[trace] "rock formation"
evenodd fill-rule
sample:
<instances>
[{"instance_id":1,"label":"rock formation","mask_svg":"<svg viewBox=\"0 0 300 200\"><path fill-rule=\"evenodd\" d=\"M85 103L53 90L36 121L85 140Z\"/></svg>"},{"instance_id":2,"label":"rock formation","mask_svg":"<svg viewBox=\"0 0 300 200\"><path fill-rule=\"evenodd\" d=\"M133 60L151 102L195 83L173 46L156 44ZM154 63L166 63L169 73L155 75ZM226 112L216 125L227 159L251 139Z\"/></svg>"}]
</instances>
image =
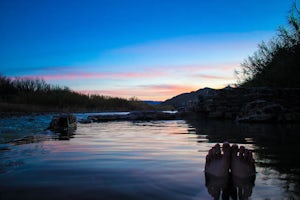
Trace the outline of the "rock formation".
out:
<instances>
[{"instance_id":1,"label":"rock formation","mask_svg":"<svg viewBox=\"0 0 300 200\"><path fill-rule=\"evenodd\" d=\"M209 96L206 88L202 90L198 90L198 100L193 99L192 104L189 104L190 100L186 97L185 102L181 102L181 107L175 107L176 109L188 112L194 112L201 113L211 118L229 119L236 120L240 122L291 122L300 121L300 89L296 88L237 88L228 87L218 90L209 89Z\"/></svg>"}]
</instances>

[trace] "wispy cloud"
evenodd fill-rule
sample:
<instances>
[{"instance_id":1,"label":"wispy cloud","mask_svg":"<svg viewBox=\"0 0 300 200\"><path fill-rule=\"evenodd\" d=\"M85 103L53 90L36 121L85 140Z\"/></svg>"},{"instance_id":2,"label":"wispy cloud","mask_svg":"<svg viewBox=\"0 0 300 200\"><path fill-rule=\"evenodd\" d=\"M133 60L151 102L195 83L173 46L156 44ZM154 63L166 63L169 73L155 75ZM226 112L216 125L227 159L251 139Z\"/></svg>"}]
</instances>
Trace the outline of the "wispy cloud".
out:
<instances>
[{"instance_id":1,"label":"wispy cloud","mask_svg":"<svg viewBox=\"0 0 300 200\"><path fill-rule=\"evenodd\" d=\"M73 72L68 72L61 70L60 69L60 73L56 74L45 74L26 76L22 76L25 78L33 78L37 77L42 78L46 80L66 80L87 79L99 79L103 78L108 79L131 79L152 78L164 76L163 71L156 70L152 70L139 72L86 72L82 71L78 72L72 71Z\"/></svg>"},{"instance_id":2,"label":"wispy cloud","mask_svg":"<svg viewBox=\"0 0 300 200\"><path fill-rule=\"evenodd\" d=\"M233 63L228 63L226 64L212 64L208 65L202 64L187 64L151 66L140 66L134 72L132 68L124 71L109 71L111 69L106 69L107 71L96 71L100 69L92 69L89 67L78 67L80 66L68 67L46 68L37 76L34 75L22 76L28 78L42 78L53 84L64 84L61 86L67 86L81 93L88 94L95 94L128 98L134 96L143 99L162 100L170 98L181 93L189 92L197 90L203 87L219 88L225 86L234 82L233 70L237 65Z\"/></svg>"},{"instance_id":3,"label":"wispy cloud","mask_svg":"<svg viewBox=\"0 0 300 200\"><path fill-rule=\"evenodd\" d=\"M270 38L274 33L266 31L267 32L256 32L234 33L224 33L201 35L193 35L181 37L174 38L170 38L163 40L155 40L133 45L121 47L120 48L111 50L111 53L116 54L134 55L137 54L150 55L165 54L176 54L180 55L185 54L195 54L201 53L206 55L208 54L212 54L216 57L219 53L226 54L230 51L237 53L248 51L254 49L260 41Z\"/></svg>"},{"instance_id":4,"label":"wispy cloud","mask_svg":"<svg viewBox=\"0 0 300 200\"><path fill-rule=\"evenodd\" d=\"M230 62L232 63L228 63L206 64L198 64L190 65L174 66L178 69L182 69L181 70L195 73L201 71L215 70L224 71L234 71L234 70L238 65L239 67L239 63L235 62Z\"/></svg>"},{"instance_id":5,"label":"wispy cloud","mask_svg":"<svg viewBox=\"0 0 300 200\"><path fill-rule=\"evenodd\" d=\"M122 97L127 98L135 95L131 95L131 93L126 90L109 89L103 90L102 89L96 90L91 90L85 89L87 90L76 90L76 92L78 92L82 94L91 95L101 95L105 96Z\"/></svg>"},{"instance_id":6,"label":"wispy cloud","mask_svg":"<svg viewBox=\"0 0 300 200\"><path fill-rule=\"evenodd\" d=\"M151 85L139 85L138 87L142 89L144 89L150 91L162 92L167 94L172 94L180 92L192 91L196 89L198 89L194 86L189 86L191 85L186 86L180 85L171 84L153 85L149 84Z\"/></svg>"},{"instance_id":7,"label":"wispy cloud","mask_svg":"<svg viewBox=\"0 0 300 200\"><path fill-rule=\"evenodd\" d=\"M169 65L152 66L142 67L138 67L140 71L125 71L109 72L105 71L99 72L92 72L90 67L81 67L77 66L71 67L50 67L42 68L37 71L33 73L35 75L25 75L21 77L32 78L39 77L48 80L65 80L88 79L97 79L101 78L106 79L133 79L162 78L166 78L171 76L178 75L182 77L193 77L214 78L221 78L217 75L212 74L215 73L228 73L232 73L238 65L237 63L231 63L227 64L206 64L208 65L201 64ZM87 69L87 71L82 70L78 70L78 68Z\"/></svg>"},{"instance_id":8,"label":"wispy cloud","mask_svg":"<svg viewBox=\"0 0 300 200\"><path fill-rule=\"evenodd\" d=\"M205 74L197 74L195 75L194 76L194 77L206 79L212 79L227 80L232 80L232 77L224 76L220 76Z\"/></svg>"},{"instance_id":9,"label":"wispy cloud","mask_svg":"<svg viewBox=\"0 0 300 200\"><path fill-rule=\"evenodd\" d=\"M161 85L141 85L119 89L113 89L97 90L75 90L78 92L85 94L94 94L108 96L113 96L118 97L129 98L135 96L143 100L164 100L179 94L181 93L194 91L200 88L190 86L174 85L163 84Z\"/></svg>"}]
</instances>

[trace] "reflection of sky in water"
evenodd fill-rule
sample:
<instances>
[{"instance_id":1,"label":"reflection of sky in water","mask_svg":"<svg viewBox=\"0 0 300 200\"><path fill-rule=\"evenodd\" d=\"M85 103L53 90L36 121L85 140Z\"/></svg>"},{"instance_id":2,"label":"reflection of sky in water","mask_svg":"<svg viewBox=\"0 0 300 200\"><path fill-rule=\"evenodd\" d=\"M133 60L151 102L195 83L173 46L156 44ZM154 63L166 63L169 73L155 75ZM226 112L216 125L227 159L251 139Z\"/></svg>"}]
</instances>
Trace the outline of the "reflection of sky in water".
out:
<instances>
[{"instance_id":1,"label":"reflection of sky in water","mask_svg":"<svg viewBox=\"0 0 300 200\"><path fill-rule=\"evenodd\" d=\"M249 149L254 150L254 155L257 160L257 175L255 185L253 189L252 199L281 199L292 197L297 186L297 176L284 170L276 164L278 160L269 145L270 141L258 137L255 133L263 135L263 131L270 131L269 127L249 126L238 126L228 122L224 122L190 121L179 120L175 121L137 122L117 122L82 124L78 124L78 128L73 138L69 140L55 140L48 136L41 142L14 146L9 144L5 150L0 151L0 191L12 199L20 197L16 191L23 191L23 195L34 198L34 194L45 199L60 198L81 198L132 199L209 199L210 197L205 186L205 181L203 172L207 151L217 142L227 141L245 145ZM26 133L41 135L43 130L42 126L47 126L51 116L46 117L40 116L33 119L24 118L23 127L30 122L35 124L35 130L26 129ZM7 127L1 126L1 137L7 133ZM261 140L265 142L265 146L261 146ZM282 166L287 168L292 166Z\"/></svg>"},{"instance_id":2,"label":"reflection of sky in water","mask_svg":"<svg viewBox=\"0 0 300 200\"><path fill-rule=\"evenodd\" d=\"M35 116L28 116L18 117L6 118L0 119L0 144L3 143L9 142L15 139L19 139L25 136L32 135L43 132L44 132L45 135L47 133L43 131L47 128L52 117L52 115L40 115Z\"/></svg>"}]
</instances>

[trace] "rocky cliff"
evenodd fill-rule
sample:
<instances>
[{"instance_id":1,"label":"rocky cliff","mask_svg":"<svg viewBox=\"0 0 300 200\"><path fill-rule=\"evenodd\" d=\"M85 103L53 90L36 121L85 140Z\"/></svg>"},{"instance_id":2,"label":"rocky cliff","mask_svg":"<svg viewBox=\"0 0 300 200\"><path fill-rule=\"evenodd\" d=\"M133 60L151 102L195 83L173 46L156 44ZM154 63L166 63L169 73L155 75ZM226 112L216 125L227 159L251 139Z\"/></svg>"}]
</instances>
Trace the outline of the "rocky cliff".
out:
<instances>
[{"instance_id":1,"label":"rocky cliff","mask_svg":"<svg viewBox=\"0 0 300 200\"><path fill-rule=\"evenodd\" d=\"M197 98L190 99L185 95L186 99L180 103L172 104L176 109L185 111L201 113L211 118L231 119L241 122L291 122L300 121L300 89L282 88L234 88L229 87L218 90L209 89L205 88L196 92Z\"/></svg>"},{"instance_id":2,"label":"rocky cliff","mask_svg":"<svg viewBox=\"0 0 300 200\"><path fill-rule=\"evenodd\" d=\"M188 93L184 93L176 96L163 102L162 105L168 105L172 106L176 109L180 111L191 111L195 109L196 109L197 106L199 101L199 96L204 97L210 97L215 95L216 94L216 90L209 88L202 88L204 89L199 89L199 90Z\"/></svg>"}]
</instances>

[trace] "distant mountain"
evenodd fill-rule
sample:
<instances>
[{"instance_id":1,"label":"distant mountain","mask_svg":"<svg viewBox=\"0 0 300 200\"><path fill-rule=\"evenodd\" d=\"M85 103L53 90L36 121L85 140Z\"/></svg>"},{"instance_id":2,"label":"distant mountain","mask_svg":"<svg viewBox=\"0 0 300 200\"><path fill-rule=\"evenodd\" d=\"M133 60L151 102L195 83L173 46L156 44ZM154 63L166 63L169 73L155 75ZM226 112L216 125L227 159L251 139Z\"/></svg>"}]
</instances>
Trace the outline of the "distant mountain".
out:
<instances>
[{"instance_id":1,"label":"distant mountain","mask_svg":"<svg viewBox=\"0 0 300 200\"><path fill-rule=\"evenodd\" d=\"M179 108L184 106L187 105L188 102L197 102L199 99L199 95L204 96L209 96L215 94L215 90L211 88L206 88L208 87L201 89L188 93L186 93L180 94L174 97L163 102L162 105L170 105L176 108Z\"/></svg>"},{"instance_id":2,"label":"distant mountain","mask_svg":"<svg viewBox=\"0 0 300 200\"><path fill-rule=\"evenodd\" d=\"M154 101L146 100L142 102L149 104L147 105L158 105L162 103L162 101Z\"/></svg>"}]
</instances>

